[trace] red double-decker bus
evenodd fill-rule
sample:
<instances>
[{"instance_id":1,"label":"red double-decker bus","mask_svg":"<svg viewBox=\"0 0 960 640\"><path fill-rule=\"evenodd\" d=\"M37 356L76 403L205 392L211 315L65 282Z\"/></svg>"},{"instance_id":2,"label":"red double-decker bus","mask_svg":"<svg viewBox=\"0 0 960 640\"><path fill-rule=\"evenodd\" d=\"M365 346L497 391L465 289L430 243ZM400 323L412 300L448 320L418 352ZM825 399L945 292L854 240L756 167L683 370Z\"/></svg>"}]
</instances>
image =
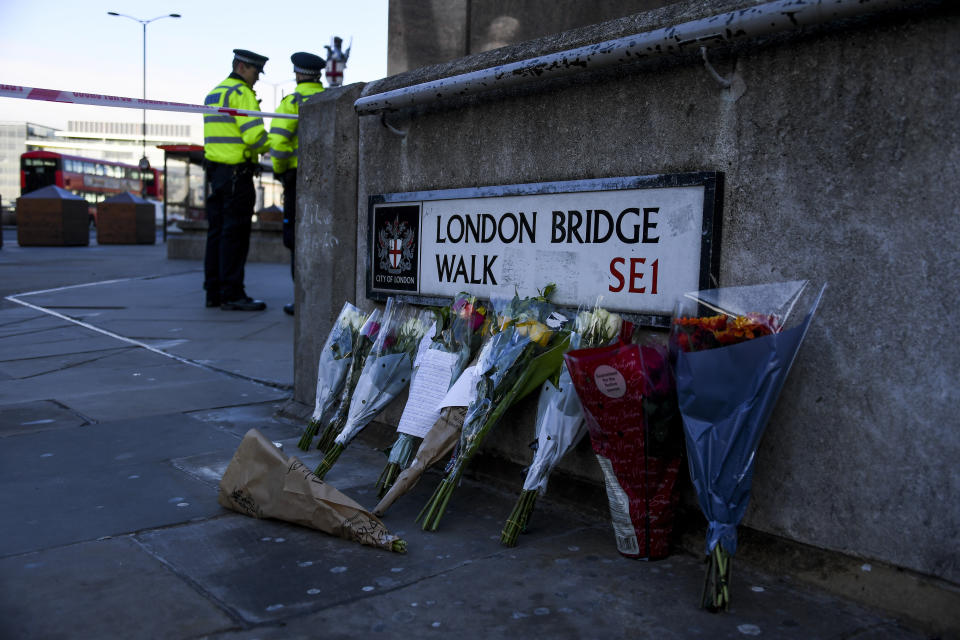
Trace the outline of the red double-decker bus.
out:
<instances>
[{"instance_id":1,"label":"red double-decker bus","mask_svg":"<svg viewBox=\"0 0 960 640\"><path fill-rule=\"evenodd\" d=\"M162 172L156 169L141 170L138 166L112 161L75 156L49 151L29 151L21 155L21 194L23 195L49 185L54 185L72 192L86 199L94 209L97 203L115 194L129 191L139 197L162 200Z\"/></svg>"}]
</instances>

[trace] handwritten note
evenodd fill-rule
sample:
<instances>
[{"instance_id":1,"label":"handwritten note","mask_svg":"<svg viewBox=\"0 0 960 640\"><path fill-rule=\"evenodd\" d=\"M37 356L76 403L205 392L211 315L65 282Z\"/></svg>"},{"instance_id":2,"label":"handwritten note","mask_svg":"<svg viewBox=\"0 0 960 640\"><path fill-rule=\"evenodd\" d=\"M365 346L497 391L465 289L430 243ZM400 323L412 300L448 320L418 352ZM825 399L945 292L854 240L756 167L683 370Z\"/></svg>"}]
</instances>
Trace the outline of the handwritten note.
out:
<instances>
[{"instance_id":1,"label":"handwritten note","mask_svg":"<svg viewBox=\"0 0 960 640\"><path fill-rule=\"evenodd\" d=\"M419 366L411 382L408 400L398 426L398 432L423 438L440 416L440 401L446 394L451 381L452 373L457 359L457 355L434 349L422 351L419 357Z\"/></svg>"},{"instance_id":2,"label":"handwritten note","mask_svg":"<svg viewBox=\"0 0 960 640\"><path fill-rule=\"evenodd\" d=\"M468 406L476 395L476 389L478 377L476 370L476 366L472 366L465 369L443 398L439 406L440 409L450 406Z\"/></svg>"}]
</instances>

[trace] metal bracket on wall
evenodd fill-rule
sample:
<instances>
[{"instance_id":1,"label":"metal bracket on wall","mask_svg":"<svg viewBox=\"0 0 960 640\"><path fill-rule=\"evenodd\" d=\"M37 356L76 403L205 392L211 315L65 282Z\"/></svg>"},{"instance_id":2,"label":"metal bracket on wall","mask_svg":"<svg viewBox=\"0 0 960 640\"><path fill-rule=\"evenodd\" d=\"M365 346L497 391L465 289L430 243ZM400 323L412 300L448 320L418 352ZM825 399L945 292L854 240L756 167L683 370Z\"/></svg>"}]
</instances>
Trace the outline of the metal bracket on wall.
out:
<instances>
[{"instance_id":1,"label":"metal bracket on wall","mask_svg":"<svg viewBox=\"0 0 960 640\"><path fill-rule=\"evenodd\" d=\"M723 77L718 73L709 60L707 53L707 46L700 46L700 52L704 62L705 67L717 82L724 88L730 88L732 83L729 79Z\"/></svg>"},{"instance_id":2,"label":"metal bracket on wall","mask_svg":"<svg viewBox=\"0 0 960 640\"><path fill-rule=\"evenodd\" d=\"M381 123L391 132L400 137L406 137L408 132L398 129L392 125L388 122L386 116L385 112L381 114Z\"/></svg>"}]
</instances>

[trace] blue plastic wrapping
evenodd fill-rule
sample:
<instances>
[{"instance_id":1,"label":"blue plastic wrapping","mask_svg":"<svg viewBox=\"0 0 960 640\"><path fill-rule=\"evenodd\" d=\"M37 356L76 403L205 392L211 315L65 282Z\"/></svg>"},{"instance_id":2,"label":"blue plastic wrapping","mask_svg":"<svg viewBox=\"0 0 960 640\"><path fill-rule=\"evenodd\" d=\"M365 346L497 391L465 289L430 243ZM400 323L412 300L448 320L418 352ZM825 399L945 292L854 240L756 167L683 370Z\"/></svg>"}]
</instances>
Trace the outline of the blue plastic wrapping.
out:
<instances>
[{"instance_id":1,"label":"blue plastic wrapping","mask_svg":"<svg viewBox=\"0 0 960 640\"><path fill-rule=\"evenodd\" d=\"M679 407L683 420L689 469L701 509L708 521L705 553L710 554L718 543L732 555L737 549L736 527L743 518L749 501L757 450L766 426L823 293L823 288L801 322L794 327L729 345L690 351L681 350L675 354L675 373ZM696 302L728 315L744 314L744 308L731 312L707 302L708 296L692 296ZM785 324L786 316L772 313L774 332ZM786 283L800 286L789 302L787 314L807 283Z\"/></svg>"}]
</instances>

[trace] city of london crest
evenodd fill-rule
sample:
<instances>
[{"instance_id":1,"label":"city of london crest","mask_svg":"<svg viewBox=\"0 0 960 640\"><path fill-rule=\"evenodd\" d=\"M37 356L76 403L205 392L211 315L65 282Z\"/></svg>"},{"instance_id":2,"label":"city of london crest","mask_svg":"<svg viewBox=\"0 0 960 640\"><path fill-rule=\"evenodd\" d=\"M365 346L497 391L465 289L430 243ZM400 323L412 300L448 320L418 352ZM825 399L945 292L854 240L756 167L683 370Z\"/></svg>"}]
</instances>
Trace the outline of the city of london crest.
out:
<instances>
[{"instance_id":1,"label":"city of london crest","mask_svg":"<svg viewBox=\"0 0 960 640\"><path fill-rule=\"evenodd\" d=\"M377 249L380 269L392 274L397 274L411 269L414 256L415 235L414 231L406 221L402 222L396 217L393 222L388 222L379 230L377 242Z\"/></svg>"}]
</instances>

